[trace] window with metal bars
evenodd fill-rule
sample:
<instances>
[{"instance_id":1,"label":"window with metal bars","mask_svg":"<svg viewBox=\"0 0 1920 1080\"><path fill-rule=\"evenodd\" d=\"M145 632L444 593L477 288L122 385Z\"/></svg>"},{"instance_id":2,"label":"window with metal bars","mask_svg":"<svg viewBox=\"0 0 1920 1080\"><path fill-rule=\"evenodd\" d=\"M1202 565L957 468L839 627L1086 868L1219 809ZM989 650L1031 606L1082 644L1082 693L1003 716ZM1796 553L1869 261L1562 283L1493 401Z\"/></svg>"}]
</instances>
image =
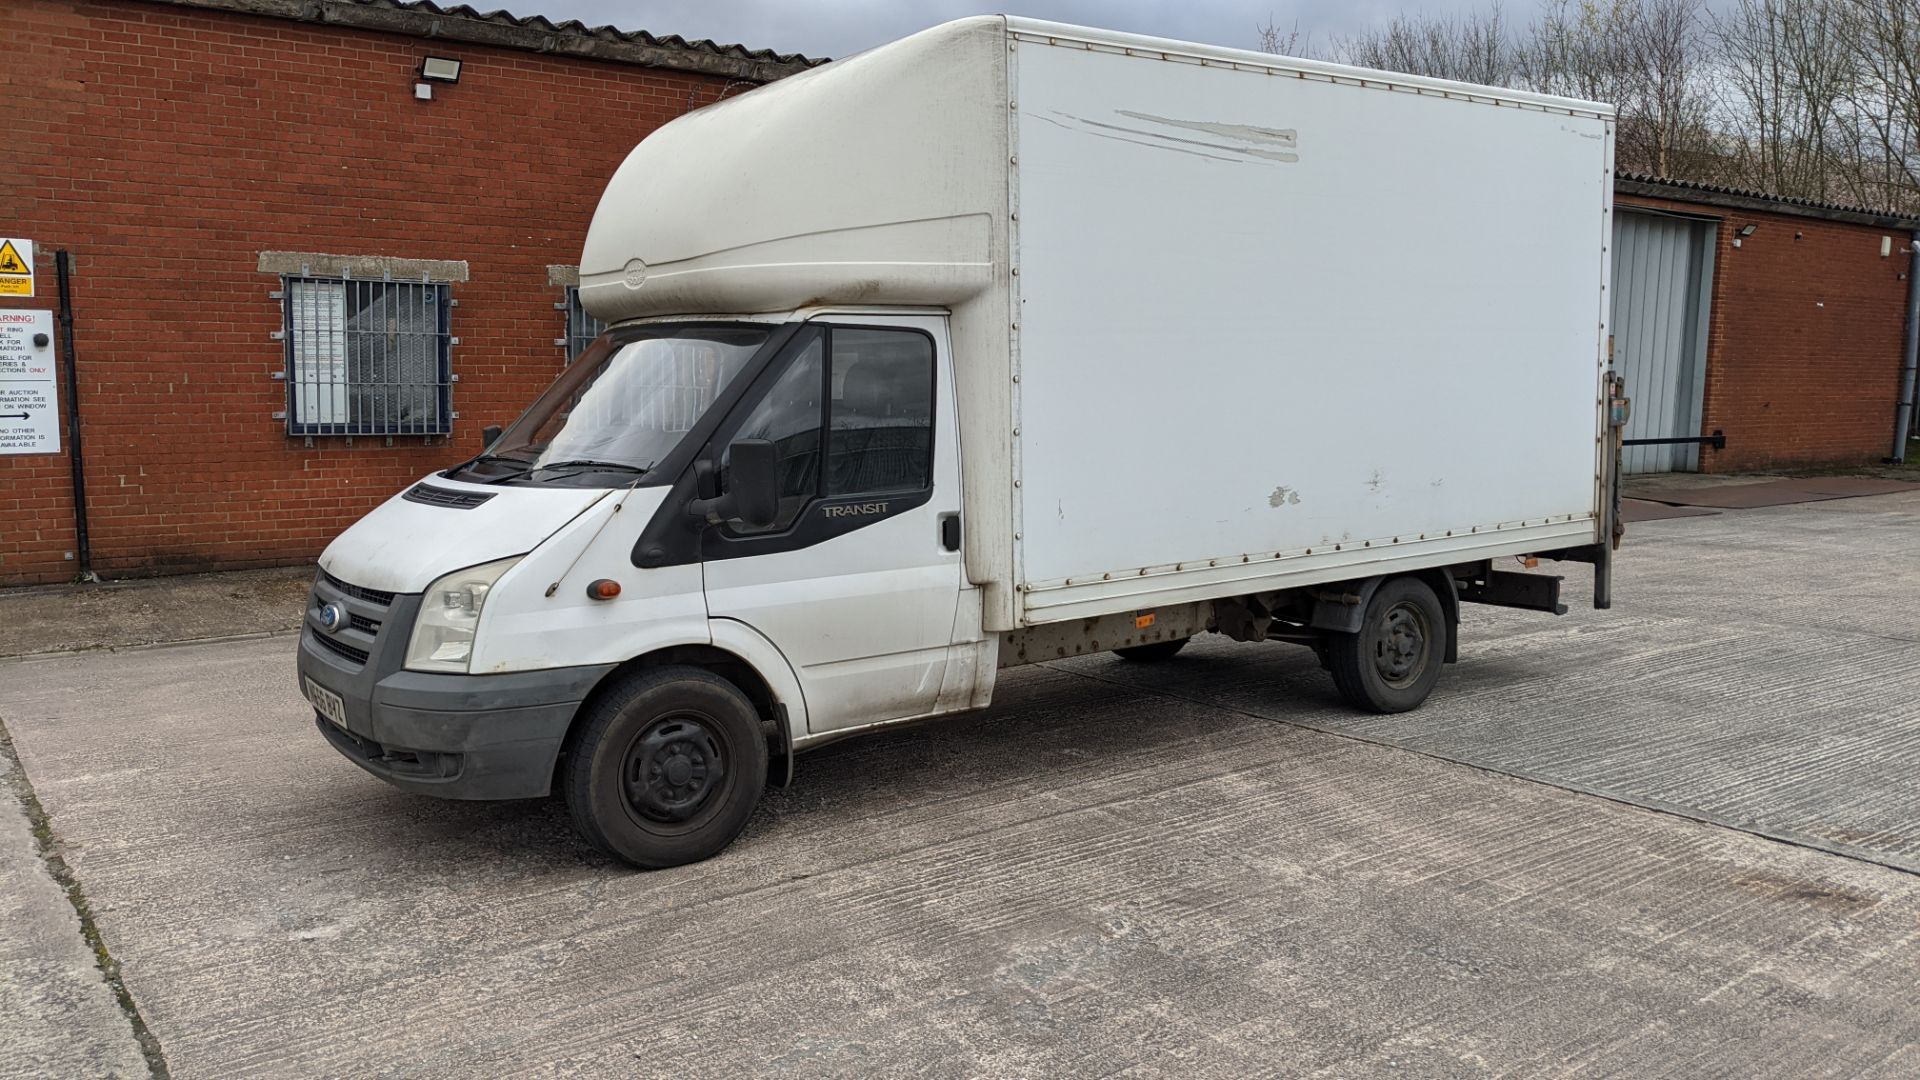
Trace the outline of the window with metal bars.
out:
<instances>
[{"instance_id":1,"label":"window with metal bars","mask_svg":"<svg viewBox=\"0 0 1920 1080\"><path fill-rule=\"evenodd\" d=\"M288 277L284 279L284 338L286 345L287 431L296 435L446 435L451 430L450 287L444 283Z\"/></svg>"},{"instance_id":2,"label":"window with metal bars","mask_svg":"<svg viewBox=\"0 0 1920 1080\"><path fill-rule=\"evenodd\" d=\"M556 340L555 344L565 348L567 364L571 362L606 329L606 324L586 313L581 305L578 288L574 286L566 286L564 301L556 306L564 312L564 336Z\"/></svg>"}]
</instances>

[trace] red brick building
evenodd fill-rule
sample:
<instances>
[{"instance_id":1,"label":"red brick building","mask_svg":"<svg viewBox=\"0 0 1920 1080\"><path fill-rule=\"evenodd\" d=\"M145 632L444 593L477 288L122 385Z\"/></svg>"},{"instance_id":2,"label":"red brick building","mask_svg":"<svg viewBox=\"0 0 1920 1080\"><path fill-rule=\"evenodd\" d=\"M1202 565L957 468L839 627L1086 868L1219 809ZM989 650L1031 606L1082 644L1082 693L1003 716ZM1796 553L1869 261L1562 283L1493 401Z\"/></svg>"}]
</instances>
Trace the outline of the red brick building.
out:
<instances>
[{"instance_id":1,"label":"red brick building","mask_svg":"<svg viewBox=\"0 0 1920 1080\"><path fill-rule=\"evenodd\" d=\"M0 456L0 585L71 579L85 558L106 577L278 564L309 560L344 526L418 475L477 450L482 425L507 422L565 363L570 273L603 182L639 138L681 113L817 63L801 57L390 0L7 0L9 158L0 173L0 234L34 240L40 288L33 299L0 296L0 309L55 309L54 252L68 251L89 542L79 543L65 418L58 455ZM1725 432L1728 446L1655 464L1721 470L1879 460L1890 447L1912 222L1869 212L1623 177L1620 198L1647 213L1643 250L1693 274L1697 296L1680 287L1629 312L1675 387L1672 402L1645 401L1671 433ZM428 58L460 62L456 82L429 79Z\"/></svg>"},{"instance_id":2,"label":"red brick building","mask_svg":"<svg viewBox=\"0 0 1920 1080\"><path fill-rule=\"evenodd\" d=\"M604 182L636 142L672 117L818 62L727 46L374 0L6 0L8 161L0 176L0 234L33 239L39 280L35 298L0 297L0 308L56 308L53 252L69 251L92 567L108 576L282 564L312 558L331 536L407 481L478 446L482 425L508 422L562 366L567 277ZM289 367L284 275L422 283L423 308L446 300L446 398L398 426L425 434L290 434ZM65 419L60 455L0 456L0 585L69 579L79 567ZM415 98L424 57L460 60L457 83L429 82L431 99ZM325 395L305 405L308 419L346 418ZM381 423L312 427L381 431Z\"/></svg>"},{"instance_id":3,"label":"red brick building","mask_svg":"<svg viewBox=\"0 0 1920 1080\"><path fill-rule=\"evenodd\" d=\"M1879 462L1892 450L1914 232L1920 221L1882 212L1645 177L1621 176L1615 186L1619 224L1652 215L1686 228L1701 248L1691 266L1704 280L1703 354L1674 358L1704 368L1703 385L1692 386L1693 424L1669 423L1672 434L1726 434L1726 448L1700 450L1696 465L1702 471L1731 472ZM1643 287L1659 288L1652 280L1678 263L1639 268ZM1616 360L1627 332L1615 299ZM1653 405L1643 385L1635 404L1636 421ZM1629 289L1635 282L1616 267L1616 286Z\"/></svg>"}]
</instances>

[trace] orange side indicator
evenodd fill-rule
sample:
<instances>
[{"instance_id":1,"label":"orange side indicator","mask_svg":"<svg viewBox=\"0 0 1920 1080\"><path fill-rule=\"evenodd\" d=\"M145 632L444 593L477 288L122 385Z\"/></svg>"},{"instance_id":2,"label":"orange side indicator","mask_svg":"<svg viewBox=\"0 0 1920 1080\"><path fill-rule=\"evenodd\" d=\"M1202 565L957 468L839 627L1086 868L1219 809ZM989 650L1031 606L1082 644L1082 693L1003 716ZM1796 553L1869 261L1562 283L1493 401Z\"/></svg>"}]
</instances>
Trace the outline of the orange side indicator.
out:
<instances>
[{"instance_id":1,"label":"orange side indicator","mask_svg":"<svg viewBox=\"0 0 1920 1080\"><path fill-rule=\"evenodd\" d=\"M1150 612L1142 614L1136 614L1135 623L1137 629L1145 629L1154 625L1156 617L1154 613Z\"/></svg>"},{"instance_id":2,"label":"orange side indicator","mask_svg":"<svg viewBox=\"0 0 1920 1080\"><path fill-rule=\"evenodd\" d=\"M597 600L610 600L618 596L622 590L619 583L611 579L598 579L587 585L587 593L589 598Z\"/></svg>"}]
</instances>

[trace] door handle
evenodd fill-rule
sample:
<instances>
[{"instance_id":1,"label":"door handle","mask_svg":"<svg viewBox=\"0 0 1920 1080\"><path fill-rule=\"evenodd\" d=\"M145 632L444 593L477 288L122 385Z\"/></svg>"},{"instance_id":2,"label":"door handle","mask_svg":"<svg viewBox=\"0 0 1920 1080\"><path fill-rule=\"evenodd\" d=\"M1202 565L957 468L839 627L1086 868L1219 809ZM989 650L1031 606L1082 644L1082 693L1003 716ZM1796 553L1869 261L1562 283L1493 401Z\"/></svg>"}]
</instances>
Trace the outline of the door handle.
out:
<instances>
[{"instance_id":1,"label":"door handle","mask_svg":"<svg viewBox=\"0 0 1920 1080\"><path fill-rule=\"evenodd\" d=\"M961 526L959 514L955 512L947 512L939 515L938 523L941 546L947 551L958 552L961 548Z\"/></svg>"}]
</instances>

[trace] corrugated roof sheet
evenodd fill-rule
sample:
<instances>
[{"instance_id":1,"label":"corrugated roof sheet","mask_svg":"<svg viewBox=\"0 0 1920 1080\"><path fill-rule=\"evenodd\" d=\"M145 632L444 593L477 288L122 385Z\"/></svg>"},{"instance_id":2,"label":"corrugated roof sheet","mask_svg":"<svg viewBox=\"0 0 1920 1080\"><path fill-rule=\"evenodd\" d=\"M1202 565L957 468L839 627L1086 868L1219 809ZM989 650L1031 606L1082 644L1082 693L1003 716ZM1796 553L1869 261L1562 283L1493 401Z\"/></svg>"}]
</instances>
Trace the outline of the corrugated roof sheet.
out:
<instances>
[{"instance_id":1,"label":"corrugated roof sheet","mask_svg":"<svg viewBox=\"0 0 1920 1080\"><path fill-rule=\"evenodd\" d=\"M721 44L708 39L689 40L679 35L658 36L641 30L628 31L607 25L591 27L577 20L564 20L557 23L543 16L518 16L501 9L483 12L467 4L441 5L428 0L340 0L365 7L412 10L442 16L473 19L485 22L560 34L588 36L604 40L634 42L656 47L683 50L785 65L816 66L829 61L796 53L777 53L768 49L750 49L741 44Z\"/></svg>"},{"instance_id":2,"label":"corrugated roof sheet","mask_svg":"<svg viewBox=\"0 0 1920 1080\"><path fill-rule=\"evenodd\" d=\"M441 5L430 0L148 0L179 6L498 46L552 54L699 71L710 74L766 81L826 63L826 59L730 44L603 26L591 27L575 19L556 22L541 15L518 16L504 10L482 11L465 4Z\"/></svg>"},{"instance_id":3,"label":"corrugated roof sheet","mask_svg":"<svg viewBox=\"0 0 1920 1080\"><path fill-rule=\"evenodd\" d=\"M1663 177L1651 174L1620 171L1615 176L1620 185L1639 185L1646 188L1666 189L1669 196L1681 201L1696 201L1711 205L1728 205L1746 209L1764 210L1844 221L1920 229L1920 215L1896 210L1835 203L1702 182ZM1639 194L1656 194L1649 190Z\"/></svg>"}]
</instances>

